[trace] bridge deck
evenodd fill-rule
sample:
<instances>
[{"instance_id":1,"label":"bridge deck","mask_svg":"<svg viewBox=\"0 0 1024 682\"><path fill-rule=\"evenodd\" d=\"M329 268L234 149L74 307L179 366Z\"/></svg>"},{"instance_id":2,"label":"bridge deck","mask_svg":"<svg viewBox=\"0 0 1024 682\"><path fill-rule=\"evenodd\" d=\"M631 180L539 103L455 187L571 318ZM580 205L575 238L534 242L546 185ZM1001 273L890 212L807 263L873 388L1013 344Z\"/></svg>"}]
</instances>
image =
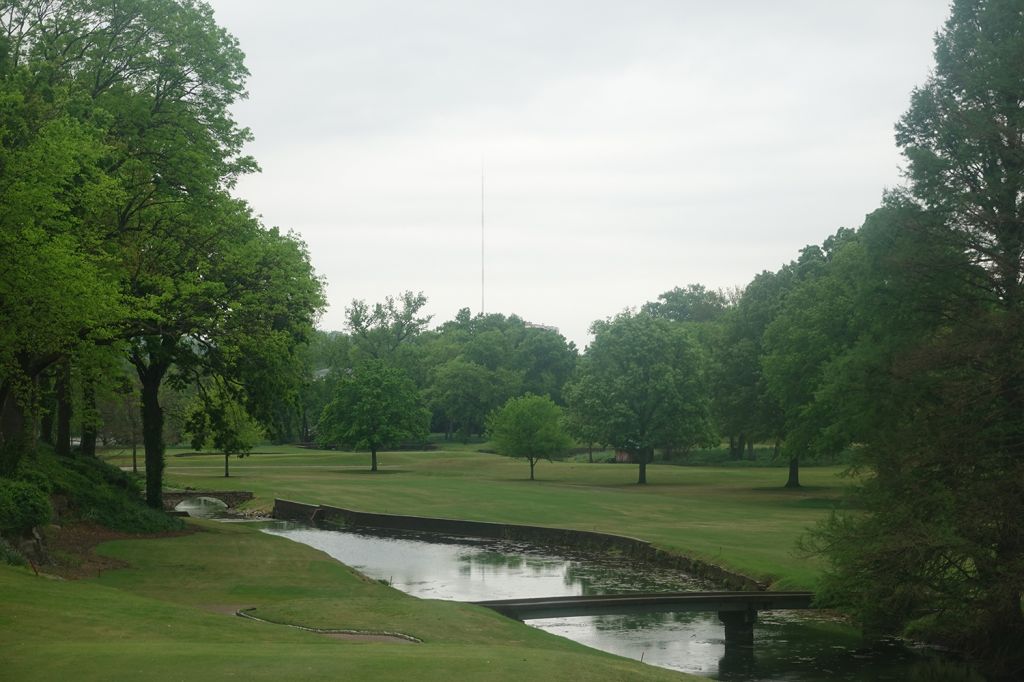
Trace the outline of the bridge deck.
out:
<instances>
[{"instance_id":1,"label":"bridge deck","mask_svg":"<svg viewBox=\"0 0 1024 682\"><path fill-rule=\"evenodd\" d=\"M519 620L553 618L574 616L696 611L735 612L755 612L765 610L796 609L812 609L813 593L807 592L681 592L667 593L605 595L493 600L473 602Z\"/></svg>"}]
</instances>

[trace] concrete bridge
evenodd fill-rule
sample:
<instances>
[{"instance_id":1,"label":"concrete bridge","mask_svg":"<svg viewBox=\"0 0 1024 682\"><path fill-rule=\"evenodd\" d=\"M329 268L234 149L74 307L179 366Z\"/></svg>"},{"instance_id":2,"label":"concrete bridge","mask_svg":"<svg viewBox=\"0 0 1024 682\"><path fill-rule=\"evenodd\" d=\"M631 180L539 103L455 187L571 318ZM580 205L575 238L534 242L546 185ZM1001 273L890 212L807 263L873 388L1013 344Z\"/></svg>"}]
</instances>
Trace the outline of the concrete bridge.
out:
<instances>
[{"instance_id":1,"label":"concrete bridge","mask_svg":"<svg viewBox=\"0 0 1024 682\"><path fill-rule=\"evenodd\" d=\"M539 619L591 615L604 615L675 612L699 612L716 611L724 626L726 644L752 644L758 610L812 609L813 592L749 592L696 592L606 595L494 600L473 602L518 620Z\"/></svg>"},{"instance_id":2,"label":"concrete bridge","mask_svg":"<svg viewBox=\"0 0 1024 682\"><path fill-rule=\"evenodd\" d=\"M197 491L192 490L188 491L164 492L162 496L164 509L168 511L174 510L177 505L184 500L201 497L213 498L221 501L229 508L233 508L244 502L254 498L254 493L249 491Z\"/></svg>"}]
</instances>

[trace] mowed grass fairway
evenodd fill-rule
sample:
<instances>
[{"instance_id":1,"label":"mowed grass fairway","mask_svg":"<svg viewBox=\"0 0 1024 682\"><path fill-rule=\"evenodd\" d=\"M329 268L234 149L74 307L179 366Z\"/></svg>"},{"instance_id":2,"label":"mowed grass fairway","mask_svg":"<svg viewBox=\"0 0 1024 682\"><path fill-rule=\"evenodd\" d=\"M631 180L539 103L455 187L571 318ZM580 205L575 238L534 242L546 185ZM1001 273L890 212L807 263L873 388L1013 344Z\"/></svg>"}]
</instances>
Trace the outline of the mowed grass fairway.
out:
<instances>
[{"instance_id":1,"label":"mowed grass fairway","mask_svg":"<svg viewBox=\"0 0 1024 682\"><path fill-rule=\"evenodd\" d=\"M201 489L251 489L259 498L249 505L269 511L275 497L379 512L529 524L602 531L641 538L669 550L704 559L768 582L776 589L813 589L821 566L794 552L794 543L802 533L830 512L846 482L839 467L805 468L802 473L803 490L784 490L785 468L769 468L649 466L647 486L636 486L637 465L539 462L536 481L530 482L527 461L477 452L477 445L428 452L381 452L381 472L369 472L369 454L267 446L246 459L231 459L231 478L223 478L223 457L168 451L166 478L170 484ZM131 464L121 455L109 460L118 465Z\"/></svg>"},{"instance_id":2,"label":"mowed grass fairway","mask_svg":"<svg viewBox=\"0 0 1024 682\"><path fill-rule=\"evenodd\" d=\"M318 551L243 525L194 522L201 531L188 536L111 542L102 547L102 553L127 561L131 567L106 572L99 578L66 582L35 576L28 569L0 566L0 668L4 680L416 680L420 681L557 679L562 680L679 680L682 675L602 653L509 620L483 608L413 598L357 574ZM402 632L422 639L422 643L346 640L278 625L245 620L233 615L234 609L253 606L256 614L270 620L327 628Z\"/></svg>"},{"instance_id":3,"label":"mowed grass fairway","mask_svg":"<svg viewBox=\"0 0 1024 682\"><path fill-rule=\"evenodd\" d=\"M4 679L126 679L421 680L670 680L686 676L595 651L472 606L413 598L362 576L320 552L243 524L191 521L200 531L186 536L116 541L101 545L98 551L129 565L85 580L63 581L34 576L29 569L0 566L0 658ZM780 468L698 468L652 465L647 486L635 486L636 465L540 462L537 481L529 482L527 462L476 452L477 446L457 446L433 452L381 453L381 472L369 473L368 455L267 446L246 459L231 458L231 478L223 478L223 457L168 451L166 482L179 488L252 490L259 496L248 506L269 511L276 497L382 512L534 524L622 533L771 581L776 588L813 588L819 568L793 552L795 538L829 511L844 485L837 467L804 470L805 490L782 490L786 472ZM316 628L401 633L421 639L422 643L346 639L238 618L233 611L249 607L264 620ZM116 465L130 466L130 458L118 452L104 455Z\"/></svg>"}]
</instances>

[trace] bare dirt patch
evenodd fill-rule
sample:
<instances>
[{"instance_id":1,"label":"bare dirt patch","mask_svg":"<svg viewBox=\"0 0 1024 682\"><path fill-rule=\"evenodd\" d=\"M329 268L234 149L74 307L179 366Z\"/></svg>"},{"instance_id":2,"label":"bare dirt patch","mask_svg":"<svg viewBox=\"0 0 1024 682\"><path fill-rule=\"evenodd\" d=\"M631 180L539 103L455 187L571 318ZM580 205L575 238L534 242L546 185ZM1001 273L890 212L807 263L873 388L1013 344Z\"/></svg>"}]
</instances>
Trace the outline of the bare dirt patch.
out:
<instances>
[{"instance_id":1,"label":"bare dirt patch","mask_svg":"<svg viewBox=\"0 0 1024 682\"><path fill-rule=\"evenodd\" d=\"M157 538L183 536L197 531L193 528L183 531L152 534L137 534L114 531L94 523L86 522L78 522L57 526L50 526L46 532L46 546L51 561L37 567L40 571L67 579L78 579L98 576L104 571L127 567L127 562L96 554L95 549L98 545L112 540Z\"/></svg>"}]
</instances>

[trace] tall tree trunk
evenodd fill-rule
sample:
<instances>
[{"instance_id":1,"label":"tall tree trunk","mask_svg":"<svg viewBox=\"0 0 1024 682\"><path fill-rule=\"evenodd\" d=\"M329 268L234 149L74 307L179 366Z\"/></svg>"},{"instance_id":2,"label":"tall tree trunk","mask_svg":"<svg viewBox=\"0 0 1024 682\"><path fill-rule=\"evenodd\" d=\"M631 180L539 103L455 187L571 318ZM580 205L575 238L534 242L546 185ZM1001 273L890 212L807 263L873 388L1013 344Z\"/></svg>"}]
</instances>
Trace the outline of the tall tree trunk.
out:
<instances>
[{"instance_id":1,"label":"tall tree trunk","mask_svg":"<svg viewBox=\"0 0 1024 682\"><path fill-rule=\"evenodd\" d=\"M648 459L648 448L639 448L638 451L639 474L637 484L647 484L646 475L646 467Z\"/></svg>"},{"instance_id":2,"label":"tall tree trunk","mask_svg":"<svg viewBox=\"0 0 1024 682\"><path fill-rule=\"evenodd\" d=\"M165 365L155 364L138 369L142 386L141 397L142 431L145 454L146 478L146 500L148 505L155 509L162 509L162 475L164 467L163 411L159 401L159 389L167 369Z\"/></svg>"},{"instance_id":3,"label":"tall tree trunk","mask_svg":"<svg viewBox=\"0 0 1024 682\"><path fill-rule=\"evenodd\" d=\"M799 480L799 457L795 455L790 458L789 465L789 470L787 483L785 485L786 488L801 488Z\"/></svg>"},{"instance_id":4,"label":"tall tree trunk","mask_svg":"<svg viewBox=\"0 0 1024 682\"><path fill-rule=\"evenodd\" d=\"M747 439L745 433L740 433L736 445L736 449L732 453L732 459L737 461L742 459L746 446Z\"/></svg>"},{"instance_id":5,"label":"tall tree trunk","mask_svg":"<svg viewBox=\"0 0 1024 682\"><path fill-rule=\"evenodd\" d=\"M0 475L9 475L14 472L24 452L28 447L31 441L27 432L29 421L13 390L6 388L0 391Z\"/></svg>"},{"instance_id":6,"label":"tall tree trunk","mask_svg":"<svg viewBox=\"0 0 1024 682\"><path fill-rule=\"evenodd\" d=\"M747 442L747 458L751 461L755 460L754 449L754 443L753 438L749 438Z\"/></svg>"},{"instance_id":7,"label":"tall tree trunk","mask_svg":"<svg viewBox=\"0 0 1024 682\"><path fill-rule=\"evenodd\" d=\"M56 386L57 416L57 434L55 448L58 455L67 457L71 455L71 424L72 414L71 389L70 362L66 359L57 366Z\"/></svg>"},{"instance_id":8,"label":"tall tree trunk","mask_svg":"<svg viewBox=\"0 0 1024 682\"><path fill-rule=\"evenodd\" d=\"M536 460L532 458L528 458L528 459L530 466L530 480L533 481L535 480L534 475L534 468L536 461Z\"/></svg>"},{"instance_id":9,"label":"tall tree trunk","mask_svg":"<svg viewBox=\"0 0 1024 682\"><path fill-rule=\"evenodd\" d=\"M82 455L86 456L95 457L96 453L97 429L97 417L95 383L93 377L89 376L83 379L83 413L80 450Z\"/></svg>"},{"instance_id":10,"label":"tall tree trunk","mask_svg":"<svg viewBox=\"0 0 1024 682\"><path fill-rule=\"evenodd\" d=\"M593 459L593 442L588 442L588 462L592 464L594 460Z\"/></svg>"},{"instance_id":11,"label":"tall tree trunk","mask_svg":"<svg viewBox=\"0 0 1024 682\"><path fill-rule=\"evenodd\" d=\"M737 444L735 435L729 435L729 447L730 459L736 459Z\"/></svg>"},{"instance_id":12,"label":"tall tree trunk","mask_svg":"<svg viewBox=\"0 0 1024 682\"><path fill-rule=\"evenodd\" d=\"M224 476L225 478L229 477L229 454L224 452Z\"/></svg>"},{"instance_id":13,"label":"tall tree trunk","mask_svg":"<svg viewBox=\"0 0 1024 682\"><path fill-rule=\"evenodd\" d=\"M377 449L375 447L371 449L371 471L375 473L378 469L377 453Z\"/></svg>"},{"instance_id":14,"label":"tall tree trunk","mask_svg":"<svg viewBox=\"0 0 1024 682\"><path fill-rule=\"evenodd\" d=\"M54 446L54 418L55 404L52 378L48 372L40 375L38 384L40 393L40 399L42 411L40 419L39 438L43 443Z\"/></svg>"}]
</instances>

